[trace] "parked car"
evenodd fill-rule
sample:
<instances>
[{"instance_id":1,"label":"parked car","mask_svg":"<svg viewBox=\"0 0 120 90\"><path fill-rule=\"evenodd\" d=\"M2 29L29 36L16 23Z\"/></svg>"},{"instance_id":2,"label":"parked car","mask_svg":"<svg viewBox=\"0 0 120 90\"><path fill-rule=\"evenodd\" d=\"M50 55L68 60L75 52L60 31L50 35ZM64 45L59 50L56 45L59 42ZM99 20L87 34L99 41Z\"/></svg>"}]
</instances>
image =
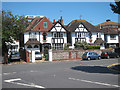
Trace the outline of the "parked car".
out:
<instances>
[{"instance_id":1,"label":"parked car","mask_svg":"<svg viewBox=\"0 0 120 90\"><path fill-rule=\"evenodd\" d=\"M119 48L115 48L115 52L119 55L120 58L120 46Z\"/></svg>"},{"instance_id":2,"label":"parked car","mask_svg":"<svg viewBox=\"0 0 120 90\"><path fill-rule=\"evenodd\" d=\"M101 53L101 58L108 58L106 59L112 58L116 58L114 57L118 58L120 56L118 54L112 51L105 51Z\"/></svg>"},{"instance_id":3,"label":"parked car","mask_svg":"<svg viewBox=\"0 0 120 90\"><path fill-rule=\"evenodd\" d=\"M89 60L94 59L99 59L100 60L101 59L101 55L100 55L95 52L85 52L82 56L83 61L85 59Z\"/></svg>"},{"instance_id":4,"label":"parked car","mask_svg":"<svg viewBox=\"0 0 120 90\"><path fill-rule=\"evenodd\" d=\"M13 61L17 60L20 60L20 56L19 52L11 52L9 59L11 61L15 60Z\"/></svg>"},{"instance_id":5,"label":"parked car","mask_svg":"<svg viewBox=\"0 0 120 90\"><path fill-rule=\"evenodd\" d=\"M41 55L39 51L36 51L35 54L35 59L38 60L36 59L41 60L42 58L42 53Z\"/></svg>"}]
</instances>

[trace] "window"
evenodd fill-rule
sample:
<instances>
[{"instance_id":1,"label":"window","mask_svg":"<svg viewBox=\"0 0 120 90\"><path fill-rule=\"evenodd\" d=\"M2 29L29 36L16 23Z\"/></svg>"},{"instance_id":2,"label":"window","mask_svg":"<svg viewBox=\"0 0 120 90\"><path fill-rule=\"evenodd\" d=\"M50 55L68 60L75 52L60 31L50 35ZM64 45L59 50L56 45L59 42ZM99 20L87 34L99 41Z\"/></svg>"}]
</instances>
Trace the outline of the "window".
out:
<instances>
[{"instance_id":1,"label":"window","mask_svg":"<svg viewBox=\"0 0 120 90\"><path fill-rule=\"evenodd\" d=\"M63 49L63 44L61 43L53 43L52 45L54 49L59 50Z\"/></svg>"},{"instance_id":2,"label":"window","mask_svg":"<svg viewBox=\"0 0 120 90\"><path fill-rule=\"evenodd\" d=\"M34 48L38 48L38 45L35 45Z\"/></svg>"},{"instance_id":3,"label":"window","mask_svg":"<svg viewBox=\"0 0 120 90\"><path fill-rule=\"evenodd\" d=\"M29 44L27 48L32 48L31 44L30 46Z\"/></svg>"},{"instance_id":4,"label":"window","mask_svg":"<svg viewBox=\"0 0 120 90\"><path fill-rule=\"evenodd\" d=\"M43 33L43 40L46 41L46 33Z\"/></svg>"},{"instance_id":5,"label":"window","mask_svg":"<svg viewBox=\"0 0 120 90\"><path fill-rule=\"evenodd\" d=\"M94 53L90 52L89 55L92 55Z\"/></svg>"},{"instance_id":6,"label":"window","mask_svg":"<svg viewBox=\"0 0 120 90\"><path fill-rule=\"evenodd\" d=\"M63 33L58 32L53 34L55 36L52 36L56 38L63 37Z\"/></svg>"},{"instance_id":7,"label":"window","mask_svg":"<svg viewBox=\"0 0 120 90\"><path fill-rule=\"evenodd\" d=\"M101 33L97 33L97 38L101 38Z\"/></svg>"},{"instance_id":8,"label":"window","mask_svg":"<svg viewBox=\"0 0 120 90\"><path fill-rule=\"evenodd\" d=\"M76 37L79 38L85 38L86 37L86 33L75 33Z\"/></svg>"},{"instance_id":9,"label":"window","mask_svg":"<svg viewBox=\"0 0 120 90\"><path fill-rule=\"evenodd\" d=\"M44 28L47 28L47 22L45 20L44 24Z\"/></svg>"},{"instance_id":10,"label":"window","mask_svg":"<svg viewBox=\"0 0 120 90\"><path fill-rule=\"evenodd\" d=\"M97 55L97 53L93 52L93 55Z\"/></svg>"},{"instance_id":11,"label":"window","mask_svg":"<svg viewBox=\"0 0 120 90\"><path fill-rule=\"evenodd\" d=\"M117 39L116 38L116 35L110 35L110 39L113 40Z\"/></svg>"}]
</instances>

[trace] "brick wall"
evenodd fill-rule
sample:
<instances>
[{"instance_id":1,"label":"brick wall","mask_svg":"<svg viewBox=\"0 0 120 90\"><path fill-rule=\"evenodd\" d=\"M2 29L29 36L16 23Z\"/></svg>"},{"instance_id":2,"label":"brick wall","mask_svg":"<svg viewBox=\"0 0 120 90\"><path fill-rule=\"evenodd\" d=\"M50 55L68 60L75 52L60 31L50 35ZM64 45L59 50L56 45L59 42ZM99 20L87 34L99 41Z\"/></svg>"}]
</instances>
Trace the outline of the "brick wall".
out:
<instances>
[{"instance_id":1,"label":"brick wall","mask_svg":"<svg viewBox=\"0 0 120 90\"><path fill-rule=\"evenodd\" d=\"M89 51L93 51L99 54L101 54L102 51L100 50L59 50L55 51L52 51L52 59L53 61L62 60L72 60L81 59L84 52Z\"/></svg>"}]
</instances>

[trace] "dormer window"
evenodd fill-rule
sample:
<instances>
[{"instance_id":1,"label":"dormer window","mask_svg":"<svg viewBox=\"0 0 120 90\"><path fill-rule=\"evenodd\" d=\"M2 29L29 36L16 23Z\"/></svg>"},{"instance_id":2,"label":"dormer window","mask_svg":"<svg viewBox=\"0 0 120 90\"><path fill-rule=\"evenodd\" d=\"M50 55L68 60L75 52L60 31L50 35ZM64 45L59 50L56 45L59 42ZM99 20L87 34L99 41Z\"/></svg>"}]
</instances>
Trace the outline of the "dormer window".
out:
<instances>
[{"instance_id":1,"label":"dormer window","mask_svg":"<svg viewBox=\"0 0 120 90\"><path fill-rule=\"evenodd\" d=\"M47 22L45 20L44 24L44 28L47 28Z\"/></svg>"}]
</instances>

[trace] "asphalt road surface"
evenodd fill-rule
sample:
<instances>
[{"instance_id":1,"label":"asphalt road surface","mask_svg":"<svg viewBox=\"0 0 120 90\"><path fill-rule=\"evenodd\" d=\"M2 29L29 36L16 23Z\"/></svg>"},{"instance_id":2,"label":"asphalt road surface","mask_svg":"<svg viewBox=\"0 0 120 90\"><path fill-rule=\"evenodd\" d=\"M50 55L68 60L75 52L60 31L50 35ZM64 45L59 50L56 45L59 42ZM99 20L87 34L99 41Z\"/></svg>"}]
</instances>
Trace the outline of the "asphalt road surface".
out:
<instances>
[{"instance_id":1,"label":"asphalt road surface","mask_svg":"<svg viewBox=\"0 0 120 90\"><path fill-rule=\"evenodd\" d=\"M99 60L83 61L79 60L69 61L63 61L45 62L35 63L29 64L31 63L25 64L27 63L19 64L7 65L3 65L2 70L3 68L2 81L2 88L120 88L120 86L118 83L118 76L120 75L118 72L112 71L105 67L111 64L116 63L118 62L118 58L114 58L112 59L103 59Z\"/></svg>"}]
</instances>

